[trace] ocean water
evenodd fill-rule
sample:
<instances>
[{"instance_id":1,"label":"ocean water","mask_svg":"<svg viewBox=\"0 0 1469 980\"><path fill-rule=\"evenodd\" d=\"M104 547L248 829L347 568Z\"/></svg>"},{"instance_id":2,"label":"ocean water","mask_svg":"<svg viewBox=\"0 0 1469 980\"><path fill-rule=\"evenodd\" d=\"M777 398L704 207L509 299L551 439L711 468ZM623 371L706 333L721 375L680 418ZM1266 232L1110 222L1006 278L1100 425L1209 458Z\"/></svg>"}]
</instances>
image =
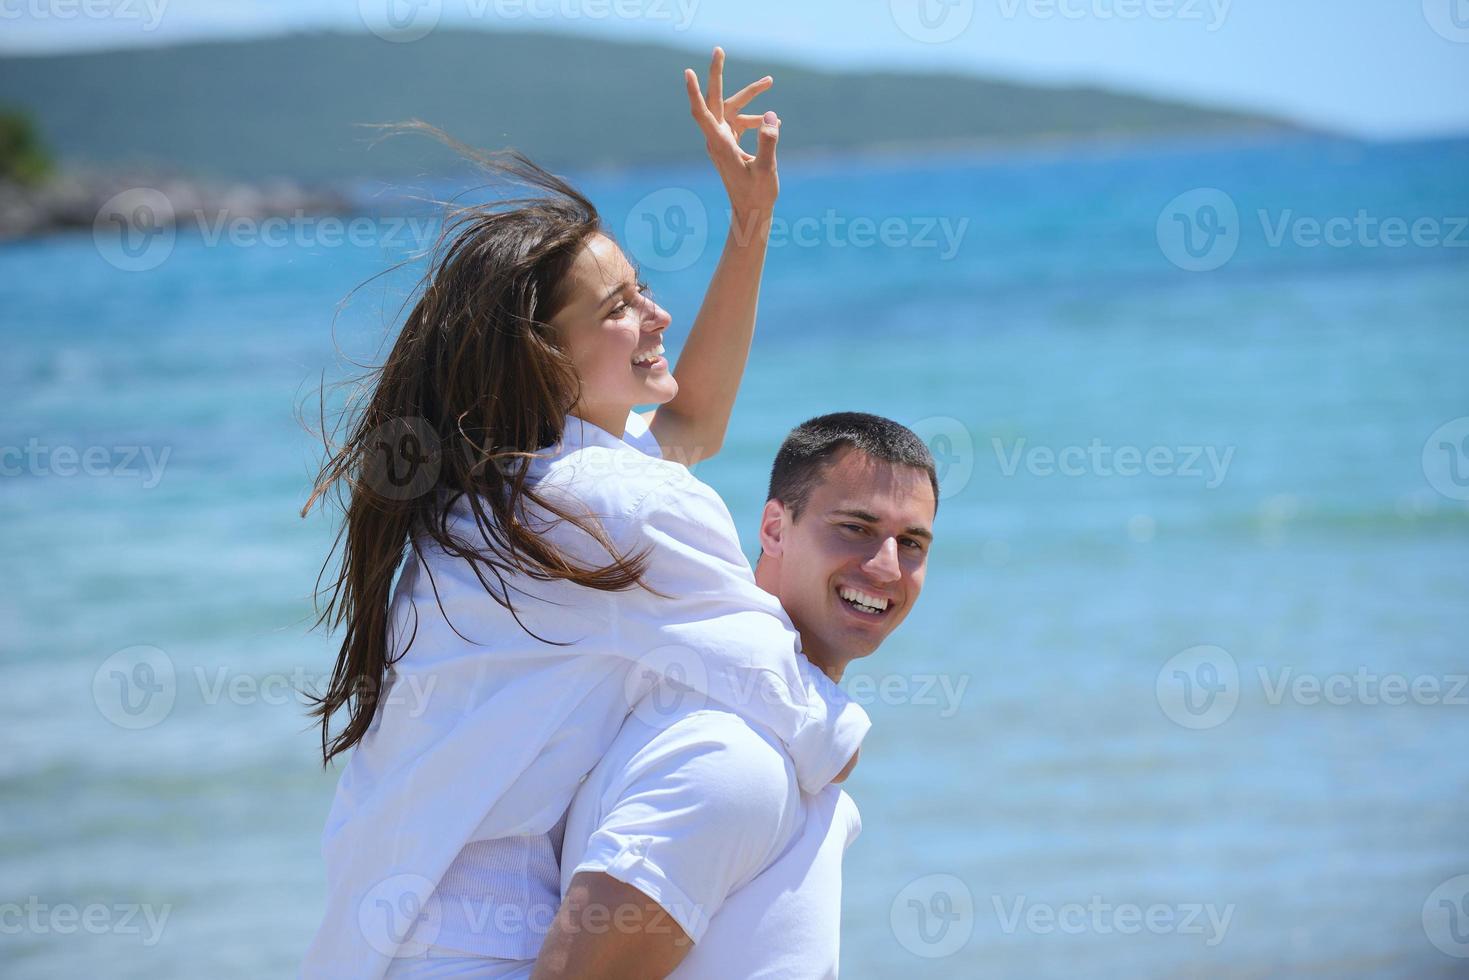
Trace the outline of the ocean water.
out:
<instances>
[{"instance_id":1,"label":"ocean water","mask_svg":"<svg viewBox=\"0 0 1469 980\"><path fill-rule=\"evenodd\" d=\"M845 863L844 977L1302 976L1445 977L1469 973L1469 693L1469 141L1379 145L1305 141L1061 148L979 156L788 162L750 367L723 454L697 469L729 502L750 551L771 455L790 426L826 410L872 410L915 426L939 453L945 486L925 592L905 625L846 680L876 722L850 787L865 824ZM399 272L347 293L423 243L428 220L366 186L379 220L186 228L175 235L74 234L0 247L0 382L8 406L0 422L0 655L0 810L0 957L8 977L265 977L292 973L317 923L324 891L317 842L334 784L295 690L320 682L335 654L330 638L310 631L310 592L333 529L325 517L299 518L318 448L296 416L314 412L316 391L388 340L411 277ZM700 167L581 177L675 319L671 350L694 315L726 226L718 185Z\"/></svg>"}]
</instances>

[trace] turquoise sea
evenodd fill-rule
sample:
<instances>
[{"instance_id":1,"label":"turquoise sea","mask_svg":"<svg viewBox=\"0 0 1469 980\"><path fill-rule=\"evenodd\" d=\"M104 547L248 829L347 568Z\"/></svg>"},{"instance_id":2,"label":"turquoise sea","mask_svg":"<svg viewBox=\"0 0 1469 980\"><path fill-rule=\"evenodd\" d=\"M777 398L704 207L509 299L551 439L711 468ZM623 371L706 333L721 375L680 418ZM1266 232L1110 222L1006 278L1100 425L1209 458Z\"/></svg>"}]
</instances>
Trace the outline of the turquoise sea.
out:
<instances>
[{"instance_id":1,"label":"turquoise sea","mask_svg":"<svg viewBox=\"0 0 1469 980\"><path fill-rule=\"evenodd\" d=\"M974 156L788 161L752 360L724 453L697 471L727 499L751 551L769 461L787 429L811 415L846 408L884 413L918 428L940 453L945 488L925 594L906 623L848 682L876 723L850 787L865 823L845 865L844 977L1450 977L1469 971L1469 140L1380 145L1303 138L1281 142L1063 147ZM318 684L335 654L330 638L308 631L311 587L331 536L328 520L298 517L318 448L296 417L350 357L370 360L391 329L408 281L400 273L347 293L411 251L431 229L379 188L363 185L380 221L202 228L128 239L114 227L0 246L0 452L0 651L8 680L0 689L0 971L8 977L259 977L291 975L317 922L324 892L317 840L334 785L294 689ZM584 175L583 182L675 318L671 349L695 313L725 226L718 185L703 168Z\"/></svg>"}]
</instances>

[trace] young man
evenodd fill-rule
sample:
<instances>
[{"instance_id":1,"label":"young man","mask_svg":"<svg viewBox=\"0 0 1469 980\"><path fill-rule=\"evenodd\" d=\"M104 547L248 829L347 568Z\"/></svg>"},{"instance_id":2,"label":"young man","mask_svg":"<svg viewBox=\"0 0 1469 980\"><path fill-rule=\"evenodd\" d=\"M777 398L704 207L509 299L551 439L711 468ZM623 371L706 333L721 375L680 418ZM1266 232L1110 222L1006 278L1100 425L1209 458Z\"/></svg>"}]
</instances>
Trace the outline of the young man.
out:
<instances>
[{"instance_id":1,"label":"young man","mask_svg":"<svg viewBox=\"0 0 1469 980\"><path fill-rule=\"evenodd\" d=\"M778 739L703 697L693 688L662 687L629 717L608 753L579 789L568 817L562 855L563 902L537 960L535 978L764 977L835 977L838 969L841 853L861 827L854 803L835 785L804 795ZM871 654L909 613L923 586L939 489L932 459L922 440L896 422L863 413L839 413L810 420L789 434L777 457L759 530L762 553L755 571L756 583L779 599L812 663L838 682L851 661Z\"/></svg>"}]
</instances>

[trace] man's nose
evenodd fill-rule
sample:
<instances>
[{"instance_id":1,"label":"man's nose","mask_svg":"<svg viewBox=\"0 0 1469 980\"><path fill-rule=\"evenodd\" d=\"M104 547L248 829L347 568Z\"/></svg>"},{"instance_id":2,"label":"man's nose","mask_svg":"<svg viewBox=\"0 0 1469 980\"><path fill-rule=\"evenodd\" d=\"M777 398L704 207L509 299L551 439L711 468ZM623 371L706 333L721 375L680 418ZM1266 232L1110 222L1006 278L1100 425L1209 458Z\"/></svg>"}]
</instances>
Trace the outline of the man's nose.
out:
<instances>
[{"instance_id":1,"label":"man's nose","mask_svg":"<svg viewBox=\"0 0 1469 980\"><path fill-rule=\"evenodd\" d=\"M897 540L891 536L882 540L876 553L864 563L863 570L877 580L884 582L896 581L902 575L897 553Z\"/></svg>"}]
</instances>

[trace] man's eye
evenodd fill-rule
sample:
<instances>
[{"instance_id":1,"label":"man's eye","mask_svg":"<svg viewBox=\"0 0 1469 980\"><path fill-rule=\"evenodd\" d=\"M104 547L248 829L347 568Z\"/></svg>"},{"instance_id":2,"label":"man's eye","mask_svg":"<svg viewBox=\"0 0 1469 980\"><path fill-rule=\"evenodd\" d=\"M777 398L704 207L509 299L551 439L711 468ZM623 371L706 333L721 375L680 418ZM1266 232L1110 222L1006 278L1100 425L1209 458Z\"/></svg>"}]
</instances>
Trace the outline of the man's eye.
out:
<instances>
[{"instance_id":1,"label":"man's eye","mask_svg":"<svg viewBox=\"0 0 1469 980\"><path fill-rule=\"evenodd\" d=\"M618 319L622 317L627 311L629 307L624 301L616 305L608 314L609 318Z\"/></svg>"},{"instance_id":2,"label":"man's eye","mask_svg":"<svg viewBox=\"0 0 1469 980\"><path fill-rule=\"evenodd\" d=\"M913 538L904 538L903 541L905 547L910 547L918 550L922 550L922 543Z\"/></svg>"},{"instance_id":3,"label":"man's eye","mask_svg":"<svg viewBox=\"0 0 1469 980\"><path fill-rule=\"evenodd\" d=\"M861 533L866 530L864 526L852 523L845 523L840 526L846 529Z\"/></svg>"}]
</instances>

